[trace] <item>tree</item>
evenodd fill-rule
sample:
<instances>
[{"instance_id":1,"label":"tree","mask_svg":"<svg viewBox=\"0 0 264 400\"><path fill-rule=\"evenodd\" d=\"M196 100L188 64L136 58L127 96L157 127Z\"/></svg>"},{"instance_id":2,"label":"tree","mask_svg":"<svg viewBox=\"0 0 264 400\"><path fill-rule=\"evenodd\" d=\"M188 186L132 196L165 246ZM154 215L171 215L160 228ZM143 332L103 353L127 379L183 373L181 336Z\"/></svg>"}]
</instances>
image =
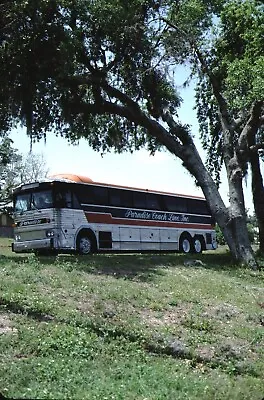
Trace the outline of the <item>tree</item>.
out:
<instances>
[{"instance_id":1,"label":"tree","mask_svg":"<svg viewBox=\"0 0 264 400\"><path fill-rule=\"evenodd\" d=\"M262 136L264 128L264 98L263 94L264 78L264 7L263 2L254 0L240 1L227 1L220 15L217 34L214 36L209 54L200 55L200 63L203 68L197 90L197 107L204 147L209 152L208 165L219 180L219 172L223 162L230 177L236 174L240 175L237 179L239 186L242 179L247 173L249 162L251 166L252 178L252 191L255 210L259 228L260 250L264 252L264 189L260 166L260 150L263 146ZM229 185L235 180L230 178Z\"/></svg>"},{"instance_id":2,"label":"tree","mask_svg":"<svg viewBox=\"0 0 264 400\"><path fill-rule=\"evenodd\" d=\"M152 153L158 148L165 147L182 160L183 164L194 177L202 189L214 216L222 230L233 255L238 262L250 264L255 269L256 264L248 237L240 172L236 169L237 159L227 152L225 156L230 186L230 208L225 207L211 174L205 166L196 147L189 126L181 124L177 117L177 108L180 104L180 99L170 79L171 63L181 64L187 59L194 65L201 64L203 73L208 74L200 45L213 22L224 1L183 0L179 1L137 0L99 0L95 2L87 0L29 0L21 2L14 1L7 4L9 24L3 24L0 40L0 62L3 81L0 90L0 101L3 105L0 117L5 129L19 121L25 124L33 141L45 136L47 131L54 130L73 141L85 136L93 149L106 151L111 148L120 151L137 149L145 145ZM229 129L230 122L223 96L220 92L218 98L221 107L225 129ZM228 152L231 142L226 140L225 147ZM172 42L174 47L167 51ZM177 15L177 27L174 19Z\"/></svg>"},{"instance_id":3,"label":"tree","mask_svg":"<svg viewBox=\"0 0 264 400\"><path fill-rule=\"evenodd\" d=\"M17 150L12 148L12 154L9 159L9 161L6 165L0 164L0 180L1 184L0 193L0 208L7 211L10 207L10 203L12 199L12 193L14 188L21 184L29 183L46 177L48 173L45 160L42 154L35 154L31 152L25 155L20 154Z\"/></svg>"},{"instance_id":4,"label":"tree","mask_svg":"<svg viewBox=\"0 0 264 400\"><path fill-rule=\"evenodd\" d=\"M12 146L13 142L8 136L4 135L3 136L0 140L0 165L4 167L9 163L10 163L13 157L15 151L14 150Z\"/></svg>"},{"instance_id":5,"label":"tree","mask_svg":"<svg viewBox=\"0 0 264 400\"><path fill-rule=\"evenodd\" d=\"M7 199L6 195L6 191L3 189L3 185L5 185L5 174L2 172L7 169L9 164L16 158L16 152L13 148L12 146L13 142L6 134L3 134L1 139L0 142L0 209L6 208L5 207L8 202L10 202L10 199Z\"/></svg>"}]
</instances>

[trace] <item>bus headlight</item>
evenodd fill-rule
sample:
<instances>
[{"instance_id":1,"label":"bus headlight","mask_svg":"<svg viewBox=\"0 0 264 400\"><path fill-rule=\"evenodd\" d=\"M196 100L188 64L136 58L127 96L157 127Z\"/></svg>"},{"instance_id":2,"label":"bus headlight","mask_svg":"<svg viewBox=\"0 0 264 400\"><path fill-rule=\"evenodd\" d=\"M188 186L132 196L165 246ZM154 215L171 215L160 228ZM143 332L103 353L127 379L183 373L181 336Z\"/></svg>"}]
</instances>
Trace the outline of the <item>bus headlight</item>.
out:
<instances>
[{"instance_id":1,"label":"bus headlight","mask_svg":"<svg viewBox=\"0 0 264 400\"><path fill-rule=\"evenodd\" d=\"M50 230L46 231L46 236L47 238L51 238L54 237L55 234L53 230Z\"/></svg>"},{"instance_id":2,"label":"bus headlight","mask_svg":"<svg viewBox=\"0 0 264 400\"><path fill-rule=\"evenodd\" d=\"M15 240L18 241L22 240L21 239L21 236L16 234L15 236Z\"/></svg>"}]
</instances>

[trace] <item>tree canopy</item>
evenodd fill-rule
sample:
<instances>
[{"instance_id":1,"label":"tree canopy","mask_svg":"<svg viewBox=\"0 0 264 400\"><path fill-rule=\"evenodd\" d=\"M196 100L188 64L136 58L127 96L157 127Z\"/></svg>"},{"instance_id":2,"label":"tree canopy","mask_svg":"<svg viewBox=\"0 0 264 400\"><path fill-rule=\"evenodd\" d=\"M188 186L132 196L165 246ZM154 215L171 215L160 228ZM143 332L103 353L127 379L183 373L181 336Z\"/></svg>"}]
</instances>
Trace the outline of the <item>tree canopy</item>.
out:
<instances>
[{"instance_id":1,"label":"tree canopy","mask_svg":"<svg viewBox=\"0 0 264 400\"><path fill-rule=\"evenodd\" d=\"M263 113L264 61L264 6L262 1L235 1L227 1L221 12L219 21L217 25L217 31L213 38L211 48L204 61L209 73L204 74L202 70L199 75L199 82L197 86L197 111L204 148L208 150L209 160L208 164L218 179L223 157L224 132L221 126L221 116L218 111L219 103L219 93L225 100L225 106L228 111L228 117L235 127L233 140L238 142L240 146L241 161L245 173L247 167L249 144L247 128L249 123L252 124L252 117L256 122L256 133L260 141L263 122L260 117ZM216 82L214 87L212 80Z\"/></svg>"},{"instance_id":2,"label":"tree canopy","mask_svg":"<svg viewBox=\"0 0 264 400\"><path fill-rule=\"evenodd\" d=\"M30 135L37 140L46 135L47 131L54 129L72 140L85 136L95 149L113 147L118 151L140 147L147 140L151 149L157 144L151 137L146 138L145 131L138 128L136 104L140 101L150 115L158 118L166 105L173 111L180 104L177 94L161 69L152 67L159 50L152 41L154 26L150 27L147 23L158 5L157 1L134 0L128 3L124 1L69 1L40 0L36 1L12 2L6 5L8 18L2 31L1 62L2 78L1 93L2 103L6 106L2 109L1 124L2 130L8 129L18 121L26 125ZM10 94L6 103L6 93Z\"/></svg>"}]
</instances>

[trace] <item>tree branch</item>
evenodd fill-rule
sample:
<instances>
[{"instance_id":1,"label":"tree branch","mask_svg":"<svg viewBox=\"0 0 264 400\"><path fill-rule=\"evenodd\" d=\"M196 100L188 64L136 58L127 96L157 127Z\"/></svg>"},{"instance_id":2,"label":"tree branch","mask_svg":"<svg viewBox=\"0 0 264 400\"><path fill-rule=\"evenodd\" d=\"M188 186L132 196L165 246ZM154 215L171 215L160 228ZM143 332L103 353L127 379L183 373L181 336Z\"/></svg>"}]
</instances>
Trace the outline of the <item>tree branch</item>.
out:
<instances>
[{"instance_id":1,"label":"tree branch","mask_svg":"<svg viewBox=\"0 0 264 400\"><path fill-rule=\"evenodd\" d=\"M257 101L252 104L249 117L247 122L242 130L238 140L238 151L241 153L247 153L249 149L249 142L252 142L252 138L255 137L258 130L260 126L260 119L262 110L263 102L264 101Z\"/></svg>"},{"instance_id":2,"label":"tree branch","mask_svg":"<svg viewBox=\"0 0 264 400\"><path fill-rule=\"evenodd\" d=\"M81 103L80 112L87 112L93 114L93 115L106 113L119 115L120 117L125 118L139 126L141 126L146 129L149 135L154 137L163 145L167 147L170 152L183 159L183 154L184 146L194 145L193 141L186 127L183 126L176 123L169 112L164 113L162 117L163 121L167 123L172 133L170 133L159 123L150 117L140 108L139 104L122 91L110 85L106 80L103 73L101 77L93 74L83 76L83 75L70 77L66 78L78 85L82 85L86 84L91 85L95 84L105 92L110 98L119 101L120 103L105 100L102 96L100 102L90 103Z\"/></svg>"},{"instance_id":3,"label":"tree branch","mask_svg":"<svg viewBox=\"0 0 264 400\"><path fill-rule=\"evenodd\" d=\"M201 66L203 72L208 78L212 88L212 90L218 104L220 122L222 127L223 135L223 145L226 149L225 154L225 164L228 165L230 161L233 157L233 141L235 130L236 125L234 119L230 115L228 111L228 107L227 102L221 91L218 81L214 74L210 71L207 63L204 56L193 39L189 37L188 33L183 30L178 28L175 24L165 18L161 19L166 23L172 28L184 34L187 39L197 58Z\"/></svg>"},{"instance_id":4,"label":"tree branch","mask_svg":"<svg viewBox=\"0 0 264 400\"><path fill-rule=\"evenodd\" d=\"M176 123L173 118L171 114L169 112L165 112L162 116L163 121L167 123L171 130L172 134L173 134L181 141L183 145L192 145L193 143L193 141L186 127L183 126Z\"/></svg>"}]
</instances>

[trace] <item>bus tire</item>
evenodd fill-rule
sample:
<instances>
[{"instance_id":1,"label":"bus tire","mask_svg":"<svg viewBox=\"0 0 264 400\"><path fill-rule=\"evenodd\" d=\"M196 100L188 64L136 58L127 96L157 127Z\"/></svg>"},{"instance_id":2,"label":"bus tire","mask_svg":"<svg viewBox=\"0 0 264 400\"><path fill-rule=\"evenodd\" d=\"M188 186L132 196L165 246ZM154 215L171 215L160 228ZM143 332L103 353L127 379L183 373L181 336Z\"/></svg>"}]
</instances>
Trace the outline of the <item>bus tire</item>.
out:
<instances>
[{"instance_id":1,"label":"bus tire","mask_svg":"<svg viewBox=\"0 0 264 400\"><path fill-rule=\"evenodd\" d=\"M195 236L193 240L193 252L196 254L200 254L204 248L204 240L203 238L199 236Z\"/></svg>"},{"instance_id":2,"label":"bus tire","mask_svg":"<svg viewBox=\"0 0 264 400\"><path fill-rule=\"evenodd\" d=\"M179 247L180 252L187 254L192 253L193 249L193 241L191 235L187 233L185 233L180 236Z\"/></svg>"},{"instance_id":3,"label":"bus tire","mask_svg":"<svg viewBox=\"0 0 264 400\"><path fill-rule=\"evenodd\" d=\"M92 235L92 234L85 232L84 232L80 234L77 239L77 244L76 249L77 247L77 252L81 255L88 255L94 253L96 250L96 243L95 239Z\"/></svg>"}]
</instances>

